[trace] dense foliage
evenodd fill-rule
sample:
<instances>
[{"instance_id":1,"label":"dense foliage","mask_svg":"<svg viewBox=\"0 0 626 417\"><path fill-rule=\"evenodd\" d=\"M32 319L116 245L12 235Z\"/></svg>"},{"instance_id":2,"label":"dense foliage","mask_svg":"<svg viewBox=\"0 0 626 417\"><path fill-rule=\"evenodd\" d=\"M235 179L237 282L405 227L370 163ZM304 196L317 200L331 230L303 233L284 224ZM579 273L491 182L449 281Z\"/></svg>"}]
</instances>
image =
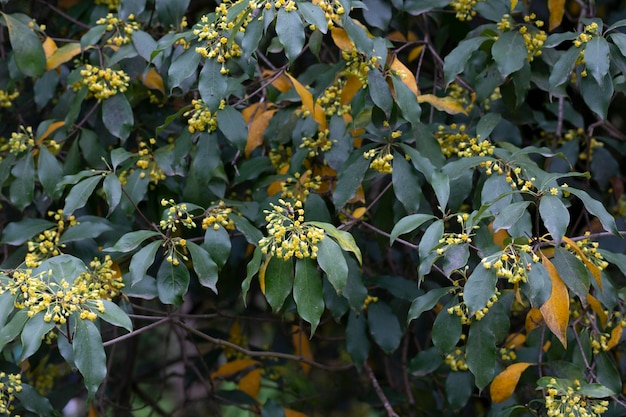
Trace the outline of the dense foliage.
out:
<instances>
[{"instance_id":1,"label":"dense foliage","mask_svg":"<svg viewBox=\"0 0 626 417\"><path fill-rule=\"evenodd\" d=\"M626 284L626 202L622 166L625 156L626 21L619 2L482 0L225 0L221 2L180 0L2 1L0 11L0 240L3 249L0 280L0 415L74 415L373 416L625 416Z\"/></svg>"}]
</instances>

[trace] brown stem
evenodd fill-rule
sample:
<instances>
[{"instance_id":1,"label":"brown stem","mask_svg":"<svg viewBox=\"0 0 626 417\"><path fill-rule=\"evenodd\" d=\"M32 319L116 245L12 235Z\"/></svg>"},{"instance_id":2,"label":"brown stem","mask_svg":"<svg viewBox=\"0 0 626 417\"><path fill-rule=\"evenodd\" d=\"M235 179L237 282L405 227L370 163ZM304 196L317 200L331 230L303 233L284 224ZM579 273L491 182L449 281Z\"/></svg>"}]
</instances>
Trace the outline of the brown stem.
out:
<instances>
[{"instance_id":1,"label":"brown stem","mask_svg":"<svg viewBox=\"0 0 626 417\"><path fill-rule=\"evenodd\" d=\"M383 391L371 368L367 362L364 363L364 368L371 382L376 393L383 405L389 417L400 417L395 411Z\"/></svg>"}]
</instances>

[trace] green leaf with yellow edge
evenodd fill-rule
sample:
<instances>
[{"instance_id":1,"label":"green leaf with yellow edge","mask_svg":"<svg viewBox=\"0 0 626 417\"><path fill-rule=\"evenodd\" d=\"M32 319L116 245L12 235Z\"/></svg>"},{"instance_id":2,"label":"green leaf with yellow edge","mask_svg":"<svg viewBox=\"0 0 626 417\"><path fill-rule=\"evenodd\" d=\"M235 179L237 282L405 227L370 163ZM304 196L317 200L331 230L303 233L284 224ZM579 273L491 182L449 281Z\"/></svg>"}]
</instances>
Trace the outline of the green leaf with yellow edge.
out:
<instances>
[{"instance_id":1,"label":"green leaf with yellow edge","mask_svg":"<svg viewBox=\"0 0 626 417\"><path fill-rule=\"evenodd\" d=\"M362 257L361 252L354 239L352 235L348 232L337 229L334 225L328 223L322 222L312 221L306 223L318 227L322 229L331 237L335 240L344 251L348 251L353 253L357 259L360 264L362 264Z\"/></svg>"},{"instance_id":2,"label":"green leaf with yellow edge","mask_svg":"<svg viewBox=\"0 0 626 417\"><path fill-rule=\"evenodd\" d=\"M491 383L490 389L490 393L492 401L499 403L506 401L514 392L522 373L530 366L534 365L533 363L525 362L519 362L508 366L508 367L496 376Z\"/></svg>"},{"instance_id":3,"label":"green leaf with yellow edge","mask_svg":"<svg viewBox=\"0 0 626 417\"><path fill-rule=\"evenodd\" d=\"M566 286L560 276L557 270L550 260L542 253L541 256L543 265L546 269L550 277L552 284L552 289L550 297L540 308L542 316L547 326L563 345L566 349L567 345L567 329L569 322L569 294Z\"/></svg>"},{"instance_id":4,"label":"green leaf with yellow edge","mask_svg":"<svg viewBox=\"0 0 626 417\"><path fill-rule=\"evenodd\" d=\"M64 63L69 61L81 52L81 47L80 43L75 42L73 43L69 43L55 50L47 59L46 66L46 70L50 70L55 69Z\"/></svg>"},{"instance_id":5,"label":"green leaf with yellow edge","mask_svg":"<svg viewBox=\"0 0 626 417\"><path fill-rule=\"evenodd\" d=\"M259 280L264 291L265 297L269 304L276 313L283 305L285 300L292 290L293 284L293 261L290 259L286 261L281 258L272 256L268 259L266 267L259 270Z\"/></svg>"},{"instance_id":6,"label":"green leaf with yellow edge","mask_svg":"<svg viewBox=\"0 0 626 417\"><path fill-rule=\"evenodd\" d=\"M291 82L300 98L301 98L302 104L305 109L309 111L312 117L319 125L319 131L323 130L327 128L327 123L323 108L318 104L314 100L311 92L294 77L287 73L285 73Z\"/></svg>"},{"instance_id":7,"label":"green leaf with yellow edge","mask_svg":"<svg viewBox=\"0 0 626 417\"><path fill-rule=\"evenodd\" d=\"M418 103L427 103L431 105L435 108L440 111L444 111L449 114L454 115L459 114L463 114L467 115L467 110L463 106L460 101L454 98L449 96L443 97L438 97L432 94L422 94L417 97Z\"/></svg>"},{"instance_id":8,"label":"green leaf with yellow edge","mask_svg":"<svg viewBox=\"0 0 626 417\"><path fill-rule=\"evenodd\" d=\"M293 295L299 316L311 325L311 337L312 337L319 323L325 307L323 296L322 283L321 278L319 275L315 261L309 258L296 259L295 276L293 286Z\"/></svg>"}]
</instances>

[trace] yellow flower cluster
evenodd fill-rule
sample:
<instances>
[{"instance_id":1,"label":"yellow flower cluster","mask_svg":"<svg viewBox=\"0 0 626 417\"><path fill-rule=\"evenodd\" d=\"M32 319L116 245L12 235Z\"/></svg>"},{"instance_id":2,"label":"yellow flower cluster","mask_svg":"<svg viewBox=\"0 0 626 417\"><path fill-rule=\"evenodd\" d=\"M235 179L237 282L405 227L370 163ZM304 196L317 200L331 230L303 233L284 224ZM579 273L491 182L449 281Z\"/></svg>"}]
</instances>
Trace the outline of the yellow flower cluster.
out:
<instances>
[{"instance_id":1,"label":"yellow flower cluster","mask_svg":"<svg viewBox=\"0 0 626 417\"><path fill-rule=\"evenodd\" d=\"M10 93L8 91L0 90L0 108L8 108L12 107L12 101L16 99L19 95L19 92L17 91Z\"/></svg>"},{"instance_id":2,"label":"yellow flower cluster","mask_svg":"<svg viewBox=\"0 0 626 417\"><path fill-rule=\"evenodd\" d=\"M444 233L439 241L440 247L438 247L436 251L438 255L443 255L447 249L451 246L455 245L459 245L472 242L471 236L473 236L472 229L477 229L479 226L473 226L473 228L469 228L466 226L466 222L469 218L469 214L465 213L457 215L456 219L461 228L461 233L448 232Z\"/></svg>"},{"instance_id":3,"label":"yellow flower cluster","mask_svg":"<svg viewBox=\"0 0 626 417\"><path fill-rule=\"evenodd\" d=\"M610 335L602 333L590 338L590 345L594 354L597 355L601 351L608 351L609 349L608 343L610 338Z\"/></svg>"},{"instance_id":4,"label":"yellow flower cluster","mask_svg":"<svg viewBox=\"0 0 626 417\"><path fill-rule=\"evenodd\" d=\"M35 144L32 127L28 126L29 127L20 126L18 132L12 132L11 136L7 144L3 145L1 149L3 151L9 150L8 151L13 154L19 154L29 150L33 148Z\"/></svg>"},{"instance_id":5,"label":"yellow flower cluster","mask_svg":"<svg viewBox=\"0 0 626 417\"><path fill-rule=\"evenodd\" d=\"M0 416L10 416L12 411L14 410L15 393L18 393L22 391L22 383L20 374L16 374L0 372Z\"/></svg>"},{"instance_id":6,"label":"yellow flower cluster","mask_svg":"<svg viewBox=\"0 0 626 417\"><path fill-rule=\"evenodd\" d=\"M597 147L604 147L604 143L593 137L589 139L587 149L579 154L579 159L584 161L587 160L591 161L593 159L594 149Z\"/></svg>"},{"instance_id":7,"label":"yellow flower cluster","mask_svg":"<svg viewBox=\"0 0 626 417\"><path fill-rule=\"evenodd\" d=\"M208 208L204 214L205 216L202 222L202 228L206 230L211 226L214 230L218 230L221 226L228 230L234 230L235 228L234 222L228 217L232 213L232 209L225 204L224 201L219 201L219 203L215 206Z\"/></svg>"},{"instance_id":8,"label":"yellow flower cluster","mask_svg":"<svg viewBox=\"0 0 626 417\"><path fill-rule=\"evenodd\" d=\"M196 100L192 100L193 110L186 111L183 115L185 117L189 117L188 122L188 129L190 133L209 131L210 132L216 131L218 127L216 114L211 112L208 107L201 98Z\"/></svg>"},{"instance_id":9,"label":"yellow flower cluster","mask_svg":"<svg viewBox=\"0 0 626 417\"><path fill-rule=\"evenodd\" d=\"M150 182L155 185L166 179L166 176L155 159L149 145L153 145L157 142L154 138L150 138L148 142L142 141L139 142L138 161L137 159L136 166L142 170L139 177L144 178L147 170L150 177Z\"/></svg>"},{"instance_id":10,"label":"yellow flower cluster","mask_svg":"<svg viewBox=\"0 0 626 417\"><path fill-rule=\"evenodd\" d=\"M366 310L369 305L373 303L375 303L379 301L378 297L374 296L372 296L368 294L365 299L363 303L362 309L365 310Z\"/></svg>"},{"instance_id":11,"label":"yellow flower cluster","mask_svg":"<svg viewBox=\"0 0 626 417\"><path fill-rule=\"evenodd\" d=\"M174 232L178 230L178 226L181 225L189 229L192 229L196 227L196 223L194 222L193 217L188 211L187 203L176 204L173 199L165 200L167 199L162 199L160 204L164 207L170 206L169 207L164 214L165 219L161 220L159 226L164 230L170 230Z\"/></svg>"},{"instance_id":12,"label":"yellow flower cluster","mask_svg":"<svg viewBox=\"0 0 626 417\"><path fill-rule=\"evenodd\" d=\"M96 5L106 5L109 9L110 10L117 10L120 4L121 4L121 0L96 0L94 1Z\"/></svg>"},{"instance_id":13,"label":"yellow flower cluster","mask_svg":"<svg viewBox=\"0 0 626 417\"><path fill-rule=\"evenodd\" d=\"M518 358L513 347L511 348L503 347L499 349L499 353L501 360L506 361L514 361Z\"/></svg>"},{"instance_id":14,"label":"yellow flower cluster","mask_svg":"<svg viewBox=\"0 0 626 417\"><path fill-rule=\"evenodd\" d=\"M242 52L240 47L234 40L234 34L231 33L232 30L238 30L245 33L245 28L252 18L252 14L246 8L233 19L229 22L227 17L228 11L233 5L238 4L246 0L240 0L233 3L229 0L226 0L216 7L214 20L212 21L205 15L192 31L199 41L205 43L201 46L196 47L195 51L207 59L216 59L221 65L221 73L225 75L230 71L224 66L228 59L241 56Z\"/></svg>"},{"instance_id":15,"label":"yellow flower cluster","mask_svg":"<svg viewBox=\"0 0 626 417\"><path fill-rule=\"evenodd\" d=\"M480 166L484 168L487 175L492 175L494 172L499 175L505 175L505 179L512 189L518 189L523 192L531 192L536 188L534 183L537 179L533 177L529 178L523 178L523 173L521 167L515 167L497 160L488 160L490 161L481 162Z\"/></svg>"},{"instance_id":16,"label":"yellow flower cluster","mask_svg":"<svg viewBox=\"0 0 626 417\"><path fill-rule=\"evenodd\" d=\"M306 170L303 174L295 173L293 178L289 178L280 185L282 190L281 197L284 199L294 199L304 201L309 194L311 190L319 190L322 181L320 176L312 176L312 170Z\"/></svg>"},{"instance_id":17,"label":"yellow flower cluster","mask_svg":"<svg viewBox=\"0 0 626 417\"><path fill-rule=\"evenodd\" d=\"M532 252L531 246L526 244L519 244L511 243L500 252L482 259L482 266L486 269L494 269L498 277L506 278L509 283L516 284L521 282L525 283L528 279L528 273L532 268L533 264L540 261L539 256Z\"/></svg>"},{"instance_id":18,"label":"yellow flower cluster","mask_svg":"<svg viewBox=\"0 0 626 417\"><path fill-rule=\"evenodd\" d=\"M326 152L330 150L332 146L333 142L330 138L330 132L328 128L322 131L318 131L313 137L306 137L302 138L302 143L300 144L300 148L309 148L308 156L312 158L316 156L321 152Z\"/></svg>"},{"instance_id":19,"label":"yellow flower cluster","mask_svg":"<svg viewBox=\"0 0 626 417\"><path fill-rule=\"evenodd\" d=\"M577 246L587 259L593 264L601 270L605 269L609 265L607 261L606 262L599 251L598 253L599 243L593 242L590 238L586 238L575 242ZM573 253L578 259L582 261L582 260L579 254L571 248L569 244L565 244L565 248ZM590 236L590 231L585 232L585 236Z\"/></svg>"},{"instance_id":20,"label":"yellow flower cluster","mask_svg":"<svg viewBox=\"0 0 626 417\"><path fill-rule=\"evenodd\" d=\"M328 28L333 29L336 25L340 25L342 15L345 14L345 9L342 4L339 0L313 0L313 4L315 4L324 12L324 16L327 21Z\"/></svg>"},{"instance_id":21,"label":"yellow flower cluster","mask_svg":"<svg viewBox=\"0 0 626 417\"><path fill-rule=\"evenodd\" d=\"M527 51L527 61L532 62L536 56L541 55L543 45L547 38L546 32L540 28L544 27L544 22L540 20L536 20L536 15L533 13L524 17L524 21L527 23L533 22L535 26L526 25L519 28L519 32L523 35Z\"/></svg>"},{"instance_id":22,"label":"yellow flower cluster","mask_svg":"<svg viewBox=\"0 0 626 417\"><path fill-rule=\"evenodd\" d=\"M599 28L596 22L594 22L585 26L583 33L580 33L574 41L574 46L578 48L584 44L588 42L595 36L599 36Z\"/></svg>"},{"instance_id":23,"label":"yellow flower cluster","mask_svg":"<svg viewBox=\"0 0 626 417\"><path fill-rule=\"evenodd\" d=\"M280 199L278 205L271 204L272 210L265 210L266 216L268 236L262 238L259 242L262 253L288 260L295 256L297 258L308 258L315 259L318 251L317 243L325 238L324 230L304 222L304 211L302 202L298 200L293 204Z\"/></svg>"},{"instance_id":24,"label":"yellow flower cluster","mask_svg":"<svg viewBox=\"0 0 626 417\"><path fill-rule=\"evenodd\" d=\"M466 371L469 369L467 363L465 353L462 349L458 348L453 352L446 355L444 362L449 366L451 370L455 372L460 371Z\"/></svg>"},{"instance_id":25,"label":"yellow flower cluster","mask_svg":"<svg viewBox=\"0 0 626 417\"><path fill-rule=\"evenodd\" d=\"M374 148L367 151L363 154L364 158L369 159L373 159L369 167L381 173L385 174L389 174L393 172L392 163L394 157L390 150L390 146L384 146L382 147Z\"/></svg>"},{"instance_id":26,"label":"yellow flower cluster","mask_svg":"<svg viewBox=\"0 0 626 417\"><path fill-rule=\"evenodd\" d=\"M280 144L277 149L271 149L268 156L272 165L278 173L282 173L289 165L293 152L291 147L286 147Z\"/></svg>"},{"instance_id":27,"label":"yellow flower cluster","mask_svg":"<svg viewBox=\"0 0 626 417\"><path fill-rule=\"evenodd\" d=\"M44 322L54 322L60 324L66 323L68 317L78 311L80 319L94 320L98 317L95 311L104 312L104 306L98 290L90 290L87 281L83 279L77 279L70 283L63 279L59 282L55 281L50 272L32 276L32 270L14 270L12 276L12 280L0 287L0 293L9 292L17 297L14 304L17 309L28 309L28 317L33 317L37 314L43 312Z\"/></svg>"},{"instance_id":28,"label":"yellow flower cluster","mask_svg":"<svg viewBox=\"0 0 626 417\"><path fill-rule=\"evenodd\" d=\"M456 13L456 18L461 21L471 21L474 16L476 16L476 12L474 8L479 0L451 0L450 5Z\"/></svg>"},{"instance_id":29,"label":"yellow flower cluster","mask_svg":"<svg viewBox=\"0 0 626 417\"><path fill-rule=\"evenodd\" d=\"M109 13L103 18L98 19L96 22L97 25L106 25L106 32L114 32L107 40L106 44L119 46L128 44L132 41L131 36L134 31L140 30L140 26L138 22L134 21L134 14L129 14L127 22L115 16L111 13Z\"/></svg>"},{"instance_id":30,"label":"yellow flower cluster","mask_svg":"<svg viewBox=\"0 0 626 417\"><path fill-rule=\"evenodd\" d=\"M82 78L74 90L80 89L80 84L87 86L90 94L99 101L107 99L116 94L126 92L130 78L123 70L113 70L110 68L102 68L88 64L80 72Z\"/></svg>"},{"instance_id":31,"label":"yellow flower cluster","mask_svg":"<svg viewBox=\"0 0 626 417\"><path fill-rule=\"evenodd\" d=\"M472 137L467 133L467 129L464 124L458 125L454 123L447 127L441 124L435 134L435 136L440 145L443 154L448 158L454 155L461 157L484 156L492 155L495 148L489 141L485 140L480 141L480 136Z\"/></svg>"},{"instance_id":32,"label":"yellow flower cluster","mask_svg":"<svg viewBox=\"0 0 626 417\"><path fill-rule=\"evenodd\" d=\"M27 242L28 252L25 257L25 265L29 268L34 268L40 265L44 260L61 254L61 249L66 245L59 243L62 234L65 230L78 224L74 216L69 216L66 220L63 216L61 209L56 212L48 211L48 216L53 217L57 222L57 226L42 232L35 237Z\"/></svg>"},{"instance_id":33,"label":"yellow flower cluster","mask_svg":"<svg viewBox=\"0 0 626 417\"><path fill-rule=\"evenodd\" d=\"M74 285L80 285L84 282L89 292L97 293L99 298L110 301L115 297L120 294L121 290L124 286L121 274L114 268L114 264L110 256L106 254L104 261L95 258L90 262L89 266L91 270L88 272L84 272L75 280Z\"/></svg>"},{"instance_id":34,"label":"yellow flower cluster","mask_svg":"<svg viewBox=\"0 0 626 417\"><path fill-rule=\"evenodd\" d=\"M371 69L377 67L379 58L375 56L369 58L364 54L358 50L353 42L351 42L352 49L348 50L342 50L342 57L346 62L346 67L342 74L347 76L352 75L356 76L364 87L368 85L368 74Z\"/></svg>"},{"instance_id":35,"label":"yellow flower cluster","mask_svg":"<svg viewBox=\"0 0 626 417\"><path fill-rule=\"evenodd\" d=\"M186 256L187 250L186 239L177 237L170 240L167 244L168 247L167 252L166 261L173 264L174 266L178 266L180 263L180 258L184 261L188 261L190 259Z\"/></svg>"},{"instance_id":36,"label":"yellow flower cluster","mask_svg":"<svg viewBox=\"0 0 626 417\"><path fill-rule=\"evenodd\" d=\"M609 403L605 400L593 399L577 393L581 388L578 380L573 381L573 386L563 387L555 378L551 378L547 386L545 398L545 405L548 417L599 417L603 413L607 411Z\"/></svg>"},{"instance_id":37,"label":"yellow flower cluster","mask_svg":"<svg viewBox=\"0 0 626 417\"><path fill-rule=\"evenodd\" d=\"M55 385L55 381L71 372L69 365L65 362L56 364L54 363L48 363L49 356L47 354L38 364L34 369L29 368L25 374L28 381L33 381L33 386L42 396L46 396L51 392ZM49 333L49 335L53 335L56 333Z\"/></svg>"},{"instance_id":38,"label":"yellow flower cluster","mask_svg":"<svg viewBox=\"0 0 626 417\"><path fill-rule=\"evenodd\" d=\"M350 103L344 104L341 103L341 97L346 80L346 78L339 76L332 85L325 89L322 95L316 99L316 104L320 105L324 110L325 115L329 117L335 115L349 114L351 109Z\"/></svg>"}]
</instances>

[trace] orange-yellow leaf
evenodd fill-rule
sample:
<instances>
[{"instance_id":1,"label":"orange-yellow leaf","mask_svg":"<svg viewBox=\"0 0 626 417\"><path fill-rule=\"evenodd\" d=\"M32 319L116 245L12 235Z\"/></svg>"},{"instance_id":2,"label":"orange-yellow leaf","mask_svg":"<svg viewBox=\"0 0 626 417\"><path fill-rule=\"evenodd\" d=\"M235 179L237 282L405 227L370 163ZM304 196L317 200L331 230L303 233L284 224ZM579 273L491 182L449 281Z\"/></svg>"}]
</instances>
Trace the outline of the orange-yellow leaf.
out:
<instances>
[{"instance_id":1,"label":"orange-yellow leaf","mask_svg":"<svg viewBox=\"0 0 626 417\"><path fill-rule=\"evenodd\" d=\"M424 49L424 45L419 45L418 47L412 48L407 56L407 60L408 62L412 62L418 58L421 54Z\"/></svg>"},{"instance_id":2,"label":"orange-yellow leaf","mask_svg":"<svg viewBox=\"0 0 626 417\"><path fill-rule=\"evenodd\" d=\"M58 121L50 124L50 125L42 135L38 138L36 142L38 145L40 144L46 139L55 131L66 124L65 123L64 121Z\"/></svg>"},{"instance_id":3,"label":"orange-yellow leaf","mask_svg":"<svg viewBox=\"0 0 626 417\"><path fill-rule=\"evenodd\" d=\"M565 7L565 0L548 0L548 7L550 15L549 16L549 31L551 31L558 27L561 23L564 15Z\"/></svg>"},{"instance_id":4,"label":"orange-yellow leaf","mask_svg":"<svg viewBox=\"0 0 626 417\"><path fill-rule=\"evenodd\" d=\"M592 309L597 315L600 321L601 327L605 328L607 324L608 317L601 304L595 297L590 294L586 294L586 299Z\"/></svg>"},{"instance_id":5,"label":"orange-yellow leaf","mask_svg":"<svg viewBox=\"0 0 626 417\"><path fill-rule=\"evenodd\" d=\"M396 72L401 79L409 88L416 96L419 96L419 90L416 81L415 77L411 71L399 60L395 57L390 66L390 68Z\"/></svg>"},{"instance_id":6,"label":"orange-yellow leaf","mask_svg":"<svg viewBox=\"0 0 626 417\"><path fill-rule=\"evenodd\" d=\"M289 74L286 74L295 88L297 92L301 99L304 108L309 111L314 120L319 124L319 130L325 130L327 127L326 117L322 108L320 105L316 104L310 91L304 86L295 78Z\"/></svg>"},{"instance_id":7,"label":"orange-yellow leaf","mask_svg":"<svg viewBox=\"0 0 626 417\"><path fill-rule=\"evenodd\" d=\"M239 359L232 361L228 362L219 367L216 371L211 374L211 378L224 377L230 377L248 368L250 368L259 364L259 362L255 360L249 359Z\"/></svg>"},{"instance_id":8,"label":"orange-yellow leaf","mask_svg":"<svg viewBox=\"0 0 626 417\"><path fill-rule=\"evenodd\" d=\"M467 112L458 100L448 96L444 97L438 97L434 95L430 94L424 94L418 96L418 102L421 103L425 102L430 104L438 110L447 112L449 114L467 114Z\"/></svg>"},{"instance_id":9,"label":"orange-yellow leaf","mask_svg":"<svg viewBox=\"0 0 626 417\"><path fill-rule=\"evenodd\" d=\"M264 133L268 126L271 119L276 111L276 109L272 109L261 113L257 113L249 124L248 129L248 138L245 149L245 156L248 157L252 151L263 144L264 138Z\"/></svg>"},{"instance_id":10,"label":"orange-yellow leaf","mask_svg":"<svg viewBox=\"0 0 626 417\"><path fill-rule=\"evenodd\" d=\"M602 289L603 287L601 277L601 270L596 265L592 263L574 241L567 237L563 236L562 240L570 246L568 247L575 252L581 259L585 265L587 267L598 284L599 288Z\"/></svg>"},{"instance_id":11,"label":"orange-yellow leaf","mask_svg":"<svg viewBox=\"0 0 626 417\"><path fill-rule=\"evenodd\" d=\"M318 165L313 167L313 176L321 176L322 182L320 186L316 191L321 194L325 194L331 192L337 176L336 171L330 167L325 165Z\"/></svg>"},{"instance_id":12,"label":"orange-yellow leaf","mask_svg":"<svg viewBox=\"0 0 626 417\"><path fill-rule=\"evenodd\" d=\"M386 38L392 41L401 42L407 42L407 38L401 32L396 30L390 33L386 36Z\"/></svg>"},{"instance_id":13,"label":"orange-yellow leaf","mask_svg":"<svg viewBox=\"0 0 626 417\"><path fill-rule=\"evenodd\" d=\"M619 344L622 336L623 329L618 323L617 327L614 328L611 332L611 336L608 342L607 343L607 350L610 350Z\"/></svg>"},{"instance_id":14,"label":"orange-yellow leaf","mask_svg":"<svg viewBox=\"0 0 626 417\"><path fill-rule=\"evenodd\" d=\"M284 411L285 417L308 417L306 414L290 409L285 408Z\"/></svg>"},{"instance_id":15,"label":"orange-yellow leaf","mask_svg":"<svg viewBox=\"0 0 626 417\"><path fill-rule=\"evenodd\" d=\"M239 390L243 391L251 397L256 399L259 393L261 381L262 370L258 368L254 369L242 377L239 381L238 386Z\"/></svg>"},{"instance_id":16,"label":"orange-yellow leaf","mask_svg":"<svg viewBox=\"0 0 626 417\"><path fill-rule=\"evenodd\" d=\"M80 43L76 42L74 43L69 43L55 50L50 56L46 55L47 56L46 69L51 70L56 68L62 64L71 60L77 55L81 53L81 48Z\"/></svg>"},{"instance_id":17,"label":"orange-yellow leaf","mask_svg":"<svg viewBox=\"0 0 626 417\"><path fill-rule=\"evenodd\" d=\"M165 94L164 85L163 79L159 73L152 67L146 74L143 78L142 82L147 88L157 90L164 94Z\"/></svg>"},{"instance_id":18,"label":"orange-yellow leaf","mask_svg":"<svg viewBox=\"0 0 626 417\"><path fill-rule=\"evenodd\" d=\"M503 344L503 346L507 348L508 349L517 349L523 346L526 340L526 336L524 334L518 333L514 333L516 334L510 334L505 340Z\"/></svg>"},{"instance_id":19,"label":"orange-yellow leaf","mask_svg":"<svg viewBox=\"0 0 626 417\"><path fill-rule=\"evenodd\" d=\"M99 417L98 411L94 405L95 404L91 404L89 408L89 410L88 417Z\"/></svg>"},{"instance_id":20,"label":"orange-yellow leaf","mask_svg":"<svg viewBox=\"0 0 626 417\"><path fill-rule=\"evenodd\" d=\"M510 236L506 229L500 229L496 232L494 234L493 229L493 221L488 225L488 229L492 236L494 243L502 248L506 246L504 242L505 242L505 240L510 238Z\"/></svg>"},{"instance_id":21,"label":"orange-yellow leaf","mask_svg":"<svg viewBox=\"0 0 626 417\"><path fill-rule=\"evenodd\" d=\"M288 78L282 73L271 82L271 85L282 93L286 92L292 88L292 85ZM271 78L275 76L276 72L268 69L262 71L263 78Z\"/></svg>"},{"instance_id":22,"label":"orange-yellow leaf","mask_svg":"<svg viewBox=\"0 0 626 417\"><path fill-rule=\"evenodd\" d=\"M513 394L521 375L529 366L534 365L533 363L523 362L519 362L508 366L508 367L494 378L490 387L490 394L493 401L497 403L505 401Z\"/></svg>"},{"instance_id":23,"label":"orange-yellow leaf","mask_svg":"<svg viewBox=\"0 0 626 417\"><path fill-rule=\"evenodd\" d=\"M296 325L292 325L292 343L294 347L294 351L296 355L309 360L313 360L313 356L307 335L304 333L300 327ZM300 366L302 369L305 375L309 374L312 366L306 363L300 362Z\"/></svg>"},{"instance_id":24,"label":"orange-yellow leaf","mask_svg":"<svg viewBox=\"0 0 626 417\"><path fill-rule=\"evenodd\" d=\"M42 45L45 55L46 59L49 59L54 53L57 49L57 46L55 42L52 38L48 37L47 36Z\"/></svg>"},{"instance_id":25,"label":"orange-yellow leaf","mask_svg":"<svg viewBox=\"0 0 626 417\"><path fill-rule=\"evenodd\" d=\"M265 277L266 269L272 257L271 256L267 256L265 260L261 265L258 274L258 278L261 292L265 295Z\"/></svg>"},{"instance_id":26,"label":"orange-yellow leaf","mask_svg":"<svg viewBox=\"0 0 626 417\"><path fill-rule=\"evenodd\" d=\"M354 75L350 75L347 79L345 84L342 90L341 96L340 98L341 104L347 104L351 102L355 94L362 88L362 84L358 77Z\"/></svg>"},{"instance_id":27,"label":"orange-yellow leaf","mask_svg":"<svg viewBox=\"0 0 626 417\"><path fill-rule=\"evenodd\" d=\"M331 35L334 42L338 48L344 51L352 51L355 47L353 43L344 29L340 28L333 28L331 31Z\"/></svg>"},{"instance_id":28,"label":"orange-yellow leaf","mask_svg":"<svg viewBox=\"0 0 626 417\"><path fill-rule=\"evenodd\" d=\"M567 346L567 329L569 321L569 294L567 288L561 278L555 266L542 253L542 264L546 269L550 277L552 285L552 291L549 298L540 308L541 313L547 326L557 337L566 348Z\"/></svg>"},{"instance_id":29,"label":"orange-yellow leaf","mask_svg":"<svg viewBox=\"0 0 626 417\"><path fill-rule=\"evenodd\" d=\"M282 191L282 187L283 181L274 181L268 186L267 190L268 196L272 196L277 194Z\"/></svg>"},{"instance_id":30,"label":"orange-yellow leaf","mask_svg":"<svg viewBox=\"0 0 626 417\"><path fill-rule=\"evenodd\" d=\"M352 213L352 217L359 219L363 217L367 211L367 208L365 207L357 207Z\"/></svg>"},{"instance_id":31,"label":"orange-yellow leaf","mask_svg":"<svg viewBox=\"0 0 626 417\"><path fill-rule=\"evenodd\" d=\"M525 320L525 330L526 334L530 333L531 331L540 326L544 322L543 317L539 309L535 308L531 308L527 314Z\"/></svg>"}]
</instances>

